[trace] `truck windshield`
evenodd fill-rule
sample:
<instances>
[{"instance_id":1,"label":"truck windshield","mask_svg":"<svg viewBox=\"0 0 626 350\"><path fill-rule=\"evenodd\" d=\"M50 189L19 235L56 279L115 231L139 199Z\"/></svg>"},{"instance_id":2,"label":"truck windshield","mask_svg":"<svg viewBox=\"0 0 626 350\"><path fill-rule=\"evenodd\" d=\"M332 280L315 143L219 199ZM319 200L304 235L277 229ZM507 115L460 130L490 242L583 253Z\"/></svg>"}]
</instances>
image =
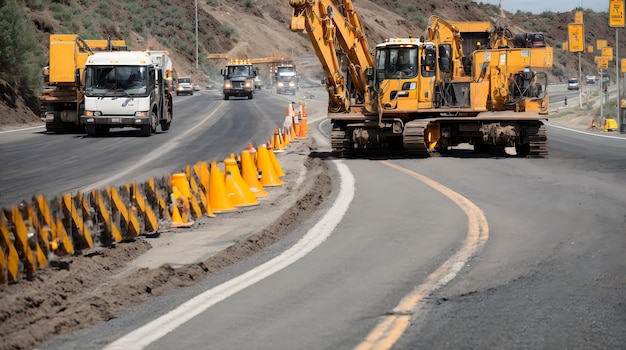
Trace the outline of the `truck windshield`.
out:
<instances>
[{"instance_id":1,"label":"truck windshield","mask_svg":"<svg viewBox=\"0 0 626 350\"><path fill-rule=\"evenodd\" d=\"M147 95L148 76L147 71L145 66L87 66L85 72L85 94L88 96L118 96L121 92L128 95L134 96Z\"/></svg>"},{"instance_id":2,"label":"truck windshield","mask_svg":"<svg viewBox=\"0 0 626 350\"><path fill-rule=\"evenodd\" d=\"M239 76L243 76L247 77L252 75L251 72L252 72L251 68L253 68L250 66L229 66L228 69L228 74L230 77Z\"/></svg>"},{"instance_id":3,"label":"truck windshield","mask_svg":"<svg viewBox=\"0 0 626 350\"><path fill-rule=\"evenodd\" d=\"M417 74L417 47L391 47L387 46L376 50L376 70L378 81L393 78L397 79L414 78Z\"/></svg>"}]
</instances>

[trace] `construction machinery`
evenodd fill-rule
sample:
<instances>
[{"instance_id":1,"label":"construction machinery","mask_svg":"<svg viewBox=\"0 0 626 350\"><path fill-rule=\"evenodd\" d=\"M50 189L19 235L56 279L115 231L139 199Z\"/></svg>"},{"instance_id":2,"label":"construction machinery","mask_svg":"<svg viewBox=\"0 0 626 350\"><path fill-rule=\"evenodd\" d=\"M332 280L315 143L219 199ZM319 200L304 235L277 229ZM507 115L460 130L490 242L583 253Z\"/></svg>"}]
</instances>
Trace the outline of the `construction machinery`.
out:
<instances>
[{"instance_id":1,"label":"construction machinery","mask_svg":"<svg viewBox=\"0 0 626 350\"><path fill-rule=\"evenodd\" d=\"M331 145L333 155L346 157L398 150L411 156L427 156L435 152L445 152L452 146L467 142L480 151L504 152L504 148L514 146L519 156L546 156L548 152L546 131L543 125L548 113L547 72L552 66L553 56L552 48L546 46L541 34L531 34L520 37L513 36L505 26L488 22L449 22L432 15L421 38L391 38L375 46L375 54L371 56L363 26L350 0L290 0L292 15L291 30L301 32L305 29L327 76L327 90L329 95L328 116L332 122Z\"/></svg>"},{"instance_id":2,"label":"construction machinery","mask_svg":"<svg viewBox=\"0 0 626 350\"><path fill-rule=\"evenodd\" d=\"M221 74L224 78L223 89L223 96L224 100L228 100L230 96L242 97L246 97L249 99L253 99L255 90L254 83L254 79L258 74L258 70L255 68L250 60L242 59L231 59L228 63L225 68L221 69Z\"/></svg>"},{"instance_id":3,"label":"construction machinery","mask_svg":"<svg viewBox=\"0 0 626 350\"><path fill-rule=\"evenodd\" d=\"M280 64L274 68L274 80L277 94L289 93L294 96L296 92L299 88L299 78L295 64Z\"/></svg>"},{"instance_id":4,"label":"construction machinery","mask_svg":"<svg viewBox=\"0 0 626 350\"><path fill-rule=\"evenodd\" d=\"M171 61L167 51L129 51L125 52L100 52L90 56L85 65L85 110L80 120L89 136L102 136L107 134L111 128L122 128L126 127L139 128L141 136L149 136L156 132L158 124L163 132L169 130L173 115L172 90L169 83L172 79Z\"/></svg>"},{"instance_id":5,"label":"construction machinery","mask_svg":"<svg viewBox=\"0 0 626 350\"><path fill-rule=\"evenodd\" d=\"M49 40L49 65L43 68L40 77L40 94L39 99L42 121L46 122L46 131L60 133L74 131L83 131L78 118L83 112L84 102L84 95L82 81L85 63L88 57L99 51L106 51L127 50L124 40L85 40L76 34L51 34Z\"/></svg>"}]
</instances>

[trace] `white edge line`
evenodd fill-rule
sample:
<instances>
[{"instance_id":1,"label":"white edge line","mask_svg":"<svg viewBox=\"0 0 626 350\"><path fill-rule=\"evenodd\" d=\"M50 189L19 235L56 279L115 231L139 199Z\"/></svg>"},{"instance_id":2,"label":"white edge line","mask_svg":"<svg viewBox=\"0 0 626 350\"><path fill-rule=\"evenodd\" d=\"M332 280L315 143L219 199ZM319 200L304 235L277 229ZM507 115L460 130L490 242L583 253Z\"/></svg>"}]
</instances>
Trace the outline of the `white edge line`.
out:
<instances>
[{"instance_id":1,"label":"white edge line","mask_svg":"<svg viewBox=\"0 0 626 350\"><path fill-rule=\"evenodd\" d=\"M599 134L583 131L570 128L557 125L549 123L546 123L546 125L560 129L582 134L587 135L593 136L600 137L615 139L626 139L625 137L621 137L608 135Z\"/></svg>"},{"instance_id":2,"label":"white edge line","mask_svg":"<svg viewBox=\"0 0 626 350\"><path fill-rule=\"evenodd\" d=\"M22 128L12 129L8 130L0 131L0 134L9 133L15 132L24 131L41 128L45 127L45 125L41 125L41 126L28 127Z\"/></svg>"},{"instance_id":3,"label":"white edge line","mask_svg":"<svg viewBox=\"0 0 626 350\"><path fill-rule=\"evenodd\" d=\"M146 347L212 306L225 299L275 273L290 265L306 255L328 238L343 218L354 196L355 188L355 180L348 167L340 161L333 161L337 167L340 178L339 193L335 202L322 218L293 246L275 258L243 274L213 288L187 301L175 309L118 339L103 348L107 350L122 349L141 349Z\"/></svg>"}]
</instances>

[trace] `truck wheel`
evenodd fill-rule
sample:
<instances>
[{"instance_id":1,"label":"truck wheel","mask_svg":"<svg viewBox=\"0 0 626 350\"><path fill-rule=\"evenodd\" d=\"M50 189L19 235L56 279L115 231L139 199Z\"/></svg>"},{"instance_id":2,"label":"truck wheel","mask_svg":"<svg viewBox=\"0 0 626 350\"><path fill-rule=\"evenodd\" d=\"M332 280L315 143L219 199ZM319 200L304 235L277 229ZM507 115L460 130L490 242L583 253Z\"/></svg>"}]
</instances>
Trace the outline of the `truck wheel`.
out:
<instances>
[{"instance_id":1,"label":"truck wheel","mask_svg":"<svg viewBox=\"0 0 626 350\"><path fill-rule=\"evenodd\" d=\"M144 137L148 137L151 136L151 125L147 124L145 125L141 125L140 132L140 136Z\"/></svg>"},{"instance_id":2,"label":"truck wheel","mask_svg":"<svg viewBox=\"0 0 626 350\"><path fill-rule=\"evenodd\" d=\"M223 99L225 100L229 100L229 96L228 95L224 95Z\"/></svg>"},{"instance_id":3,"label":"truck wheel","mask_svg":"<svg viewBox=\"0 0 626 350\"><path fill-rule=\"evenodd\" d=\"M248 99L253 99L254 96L253 93L251 93L248 95Z\"/></svg>"},{"instance_id":4,"label":"truck wheel","mask_svg":"<svg viewBox=\"0 0 626 350\"><path fill-rule=\"evenodd\" d=\"M88 136L94 137L97 136L96 129L96 125L94 124L90 124L85 126L85 130Z\"/></svg>"},{"instance_id":5,"label":"truck wheel","mask_svg":"<svg viewBox=\"0 0 626 350\"><path fill-rule=\"evenodd\" d=\"M95 125L95 130L96 136L106 136L108 133L110 129L111 128L107 125Z\"/></svg>"},{"instance_id":6,"label":"truck wheel","mask_svg":"<svg viewBox=\"0 0 626 350\"><path fill-rule=\"evenodd\" d=\"M169 122L165 121L161 121L160 126L161 126L161 130L164 131L168 131L170 129L171 121Z\"/></svg>"}]
</instances>

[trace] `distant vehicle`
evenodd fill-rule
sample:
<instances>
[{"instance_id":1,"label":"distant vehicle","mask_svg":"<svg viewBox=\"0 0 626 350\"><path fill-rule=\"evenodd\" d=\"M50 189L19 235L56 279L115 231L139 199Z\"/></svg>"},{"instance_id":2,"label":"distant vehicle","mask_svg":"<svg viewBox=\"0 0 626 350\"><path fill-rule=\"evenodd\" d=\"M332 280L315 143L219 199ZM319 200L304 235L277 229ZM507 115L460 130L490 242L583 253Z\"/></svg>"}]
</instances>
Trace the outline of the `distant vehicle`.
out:
<instances>
[{"instance_id":1,"label":"distant vehicle","mask_svg":"<svg viewBox=\"0 0 626 350\"><path fill-rule=\"evenodd\" d=\"M178 85L176 89L176 95L178 96L182 94L184 94L193 95L193 91L194 91L191 79L190 77L182 77L178 79Z\"/></svg>"},{"instance_id":2,"label":"distant vehicle","mask_svg":"<svg viewBox=\"0 0 626 350\"><path fill-rule=\"evenodd\" d=\"M255 89L260 90L262 89L263 83L261 79L257 76L254 80L254 85Z\"/></svg>"},{"instance_id":3,"label":"distant vehicle","mask_svg":"<svg viewBox=\"0 0 626 350\"><path fill-rule=\"evenodd\" d=\"M586 84L596 84L597 80L596 82L596 76L594 75L587 75L586 78Z\"/></svg>"},{"instance_id":4,"label":"distant vehicle","mask_svg":"<svg viewBox=\"0 0 626 350\"><path fill-rule=\"evenodd\" d=\"M573 79L575 78L568 80L568 85L567 89L570 90L578 90L579 88L579 83L578 79Z\"/></svg>"},{"instance_id":5,"label":"distant vehicle","mask_svg":"<svg viewBox=\"0 0 626 350\"><path fill-rule=\"evenodd\" d=\"M200 91L200 86L197 84L193 84L193 90L196 91Z\"/></svg>"}]
</instances>

